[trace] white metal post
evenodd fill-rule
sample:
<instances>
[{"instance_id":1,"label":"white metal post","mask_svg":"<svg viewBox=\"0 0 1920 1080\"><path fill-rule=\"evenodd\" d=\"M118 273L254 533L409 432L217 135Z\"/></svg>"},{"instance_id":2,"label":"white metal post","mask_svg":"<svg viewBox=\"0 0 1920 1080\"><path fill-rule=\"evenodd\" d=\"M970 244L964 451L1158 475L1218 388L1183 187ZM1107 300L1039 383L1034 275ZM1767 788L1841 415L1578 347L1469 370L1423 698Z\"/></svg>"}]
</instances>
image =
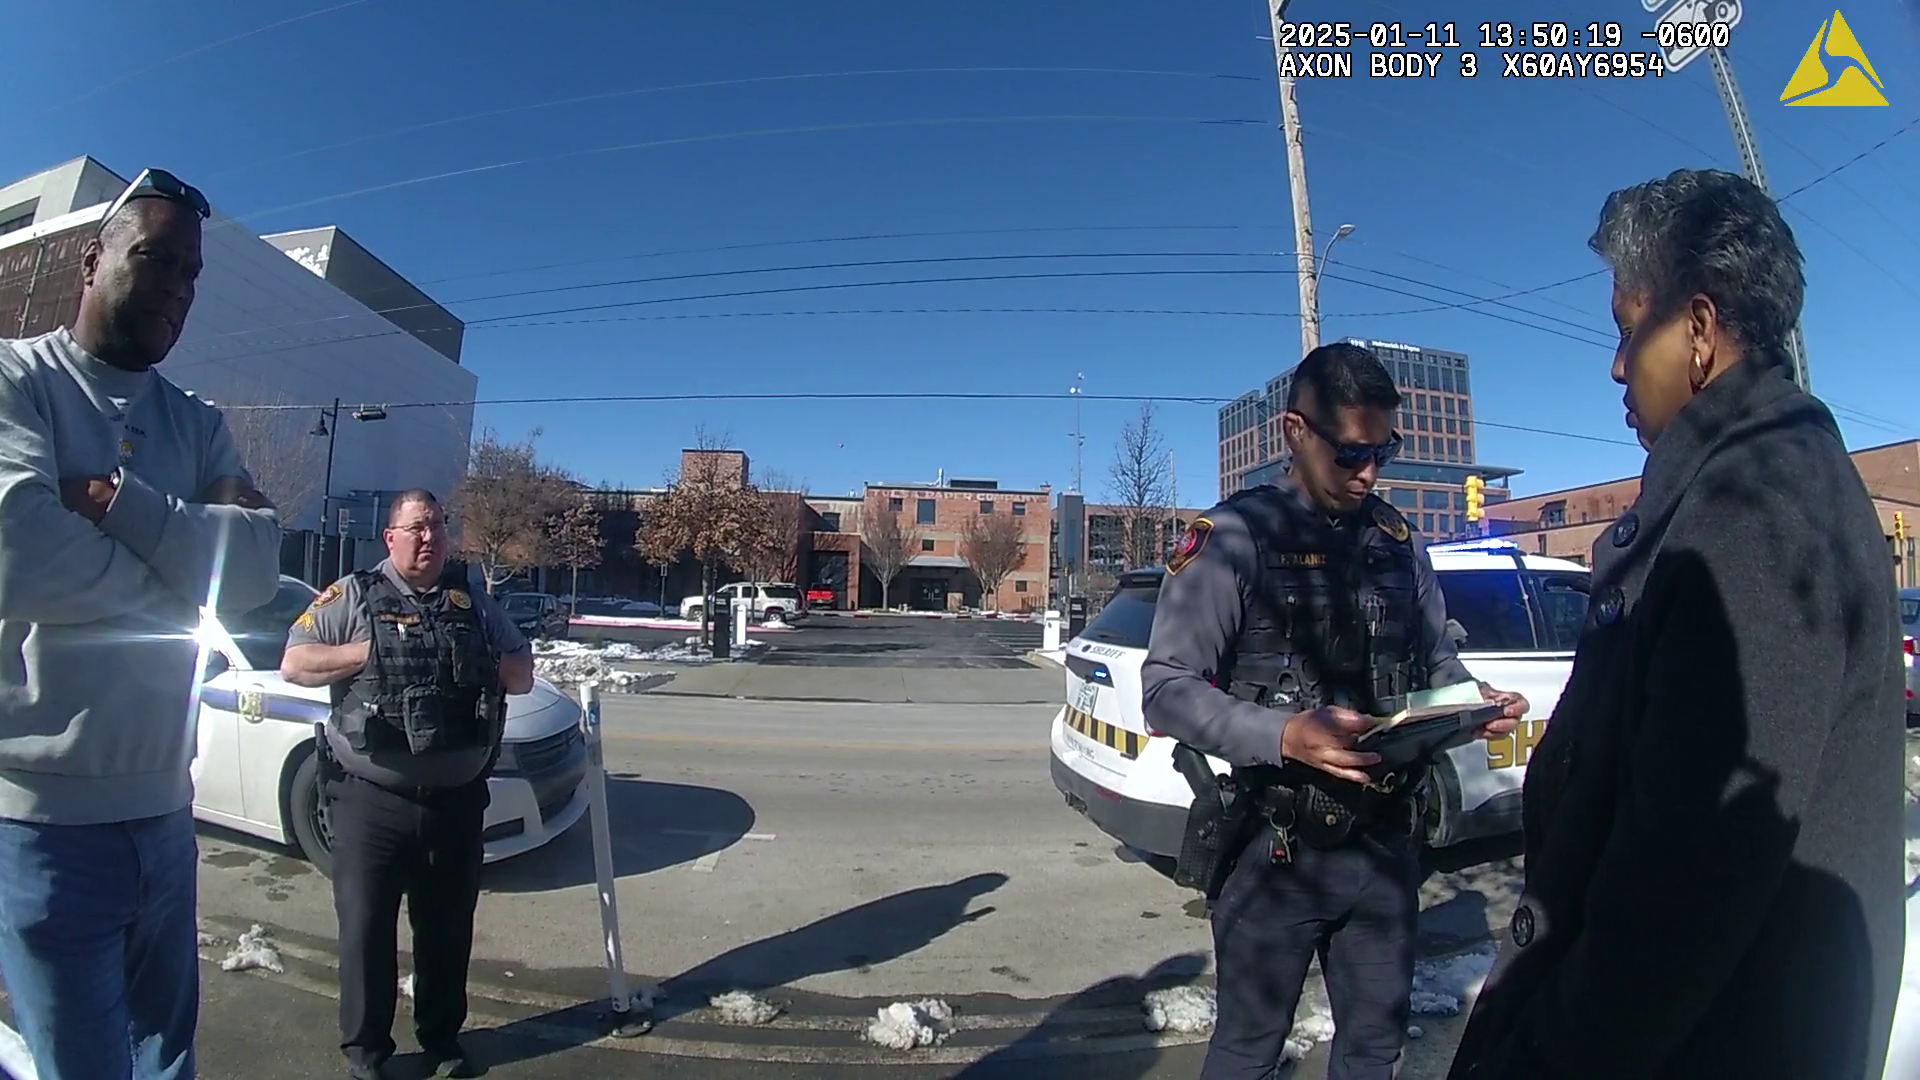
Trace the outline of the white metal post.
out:
<instances>
[{"instance_id":1,"label":"white metal post","mask_svg":"<svg viewBox=\"0 0 1920 1080\"><path fill-rule=\"evenodd\" d=\"M752 600L742 597L733 600L732 645L734 650L743 650L747 647L749 624L752 617Z\"/></svg>"},{"instance_id":2,"label":"white metal post","mask_svg":"<svg viewBox=\"0 0 1920 1080\"><path fill-rule=\"evenodd\" d=\"M632 1007L632 997L627 982L617 908L616 885L612 855L598 687L588 683L581 686L579 692L582 709L582 724L588 755L589 814L597 884L599 913L603 929L603 950L609 978L610 1001L616 1037L628 1037L645 1033L652 1026L648 1020L628 1017Z\"/></svg>"}]
</instances>

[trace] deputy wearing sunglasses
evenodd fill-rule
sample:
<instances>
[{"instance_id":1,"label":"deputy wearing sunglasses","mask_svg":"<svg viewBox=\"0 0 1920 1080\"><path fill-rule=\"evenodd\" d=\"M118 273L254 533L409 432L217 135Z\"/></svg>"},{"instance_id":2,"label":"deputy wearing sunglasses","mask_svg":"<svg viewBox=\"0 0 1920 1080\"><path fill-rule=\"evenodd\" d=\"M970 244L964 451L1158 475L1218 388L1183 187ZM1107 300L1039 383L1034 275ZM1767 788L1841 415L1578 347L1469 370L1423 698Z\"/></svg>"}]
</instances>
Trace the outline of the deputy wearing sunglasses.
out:
<instances>
[{"instance_id":1,"label":"deputy wearing sunglasses","mask_svg":"<svg viewBox=\"0 0 1920 1080\"><path fill-rule=\"evenodd\" d=\"M1238 492L1194 522L1168 563L1143 672L1143 708L1148 727L1232 764L1243 829L1225 828L1225 855L1208 882L1216 955L1219 1013L1202 1080L1263 1079L1279 1067L1310 960L1320 957L1336 1025L1328 1080L1389 1080L1398 1070L1408 1017L1416 935L1418 864L1412 779L1369 776L1380 757L1354 748L1358 737L1410 692L1474 682L1445 630L1446 606L1422 543L1401 514L1371 491L1402 443L1390 424L1402 398L1382 362L1358 345L1336 344L1316 348L1296 367L1282 424L1292 466L1285 483ZM1510 732L1529 706L1524 697L1479 684L1481 698L1502 705L1501 718L1483 729L1489 737Z\"/></svg>"},{"instance_id":2,"label":"deputy wearing sunglasses","mask_svg":"<svg viewBox=\"0 0 1920 1080\"><path fill-rule=\"evenodd\" d=\"M194 299L207 201L198 191L160 170L146 170L109 206L80 260L81 299L72 326L24 340L0 340L0 635L8 661L0 666L0 972L40 1080L191 1080L197 1008L196 843L191 811L197 645L189 632L203 604L234 613L260 606L277 590L281 536L275 510L255 488L220 412L176 387L156 371L179 338Z\"/></svg>"}]
</instances>

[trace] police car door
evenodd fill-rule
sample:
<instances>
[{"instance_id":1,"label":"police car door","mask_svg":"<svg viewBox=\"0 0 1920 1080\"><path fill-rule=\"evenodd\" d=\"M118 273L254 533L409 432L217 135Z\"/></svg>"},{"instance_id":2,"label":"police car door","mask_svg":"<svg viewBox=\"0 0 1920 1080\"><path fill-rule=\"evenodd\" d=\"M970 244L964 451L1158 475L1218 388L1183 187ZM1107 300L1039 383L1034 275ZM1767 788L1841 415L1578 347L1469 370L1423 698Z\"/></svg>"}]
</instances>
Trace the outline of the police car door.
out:
<instances>
[{"instance_id":1,"label":"police car door","mask_svg":"<svg viewBox=\"0 0 1920 1080\"><path fill-rule=\"evenodd\" d=\"M236 668L236 660L242 669L245 664L231 640L214 618L204 617L199 637L202 651L200 680L196 696L196 753L189 769L194 786L195 817L237 829L244 820L244 797L238 711L240 692L248 673Z\"/></svg>"}]
</instances>

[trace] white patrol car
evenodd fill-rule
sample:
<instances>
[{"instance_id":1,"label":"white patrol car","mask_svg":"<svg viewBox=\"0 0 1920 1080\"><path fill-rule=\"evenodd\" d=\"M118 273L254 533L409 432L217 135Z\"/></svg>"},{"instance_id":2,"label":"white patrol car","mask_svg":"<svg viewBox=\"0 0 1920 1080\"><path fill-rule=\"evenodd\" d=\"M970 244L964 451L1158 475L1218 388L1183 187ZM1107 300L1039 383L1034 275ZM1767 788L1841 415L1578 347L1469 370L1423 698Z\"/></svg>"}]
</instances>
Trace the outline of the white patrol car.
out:
<instances>
[{"instance_id":1,"label":"white patrol car","mask_svg":"<svg viewBox=\"0 0 1920 1080\"><path fill-rule=\"evenodd\" d=\"M1431 769L1423 805L1424 837L1430 847L1445 847L1468 839L1518 831L1524 767L1566 683L1588 604L1588 570L1577 563L1527 554L1511 541L1491 539L1432 545L1428 549L1442 589L1463 662L1478 679L1525 694L1532 710L1513 735L1492 742L1476 741L1444 754ZM1064 650L1066 700L1051 730L1051 776L1068 803L1126 846L1158 856L1177 856L1192 792L1172 764L1173 740L1147 729L1141 714L1141 672L1164 569L1126 572L1106 606ZM1209 758L1215 772L1228 772L1227 763Z\"/></svg>"},{"instance_id":2,"label":"white patrol car","mask_svg":"<svg viewBox=\"0 0 1920 1080\"><path fill-rule=\"evenodd\" d=\"M291 625L318 594L298 578L282 577L274 600L246 614L217 616L205 610L196 635L201 647L196 754L191 766L195 819L278 843L296 846L320 872L331 876L331 839L318 812L317 762L313 756L315 725L329 714L329 690L294 686L280 677L279 667ZM580 707L545 680L536 678L531 694L510 696L504 743L490 787L483 834L485 862L493 862L541 847L575 824L585 812L587 755Z\"/></svg>"}]
</instances>

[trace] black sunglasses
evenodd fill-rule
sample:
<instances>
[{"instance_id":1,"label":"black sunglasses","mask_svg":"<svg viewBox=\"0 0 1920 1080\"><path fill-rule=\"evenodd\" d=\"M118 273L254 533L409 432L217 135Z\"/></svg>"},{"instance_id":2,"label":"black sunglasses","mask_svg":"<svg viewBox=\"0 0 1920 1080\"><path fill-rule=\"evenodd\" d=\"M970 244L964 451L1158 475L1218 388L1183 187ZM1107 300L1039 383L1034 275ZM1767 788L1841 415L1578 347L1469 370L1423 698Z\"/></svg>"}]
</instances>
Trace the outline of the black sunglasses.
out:
<instances>
[{"instance_id":1,"label":"black sunglasses","mask_svg":"<svg viewBox=\"0 0 1920 1080\"><path fill-rule=\"evenodd\" d=\"M210 219L210 204L201 192L165 170L149 168L143 170L110 206L100 223L101 230L131 201L141 198L161 198L181 204L193 209L202 220Z\"/></svg>"},{"instance_id":2,"label":"black sunglasses","mask_svg":"<svg viewBox=\"0 0 1920 1080\"><path fill-rule=\"evenodd\" d=\"M1398 456L1404 441L1399 432L1393 432L1385 443L1380 444L1343 442L1303 413L1294 410L1293 415L1297 416L1309 431L1331 447L1335 466L1345 470L1358 470L1371 463L1383 468Z\"/></svg>"}]
</instances>

